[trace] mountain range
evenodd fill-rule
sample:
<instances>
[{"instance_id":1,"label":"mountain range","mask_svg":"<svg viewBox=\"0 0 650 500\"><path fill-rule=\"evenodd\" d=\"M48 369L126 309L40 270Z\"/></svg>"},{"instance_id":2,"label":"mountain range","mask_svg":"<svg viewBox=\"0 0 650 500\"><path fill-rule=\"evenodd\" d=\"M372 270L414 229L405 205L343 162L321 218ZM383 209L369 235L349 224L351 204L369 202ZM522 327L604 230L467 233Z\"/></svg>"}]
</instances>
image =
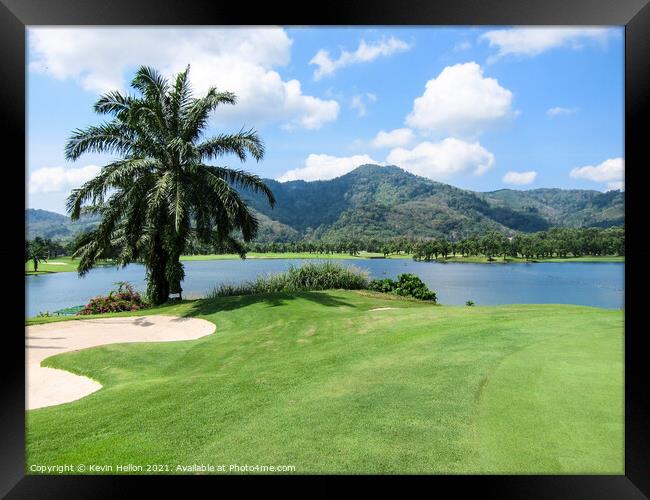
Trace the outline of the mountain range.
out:
<instances>
[{"instance_id":1,"label":"mountain range","mask_svg":"<svg viewBox=\"0 0 650 500\"><path fill-rule=\"evenodd\" d=\"M577 227L595 226L600 227L619 226L624 224L624 194L620 191L611 191L550 189L516 190L506 189L490 192L473 192L411 174L395 166L362 165L349 173L331 180L306 182L299 180L280 183L274 180L265 180L277 199L276 207L271 210L261 196L247 195L251 205L262 214L297 231L301 236L319 239L331 239L357 237L391 237L395 236L463 238L475 234L480 234L492 229L509 233L516 231L530 232L544 230L554 226Z\"/></svg>"},{"instance_id":2,"label":"mountain range","mask_svg":"<svg viewBox=\"0 0 650 500\"><path fill-rule=\"evenodd\" d=\"M349 173L331 180L309 182L300 180L286 182L264 179L276 197L276 206L272 210L262 196L247 192L241 193L256 211L260 222L259 241L288 241L303 238L330 240L366 237L390 238L395 236L462 238L492 230L510 233L517 231L529 232L545 230L551 227L601 227L620 226L624 224L624 194L620 191L603 192L592 190L547 188L527 190L502 189L490 192L473 192L411 174L395 166L362 165ZM84 219L74 222L64 215L42 210L28 209L26 215L28 237L41 236L64 240L97 224L97 219Z\"/></svg>"}]
</instances>

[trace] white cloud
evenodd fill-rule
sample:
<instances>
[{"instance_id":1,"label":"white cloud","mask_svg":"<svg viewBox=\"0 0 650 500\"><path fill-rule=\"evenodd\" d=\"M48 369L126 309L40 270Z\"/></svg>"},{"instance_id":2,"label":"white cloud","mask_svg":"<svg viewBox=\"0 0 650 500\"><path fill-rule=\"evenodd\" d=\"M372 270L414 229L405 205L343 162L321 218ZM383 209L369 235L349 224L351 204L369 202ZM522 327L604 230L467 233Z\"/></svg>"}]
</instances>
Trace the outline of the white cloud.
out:
<instances>
[{"instance_id":1,"label":"white cloud","mask_svg":"<svg viewBox=\"0 0 650 500\"><path fill-rule=\"evenodd\" d=\"M352 99L350 107L357 111L357 117L364 117L367 111L366 106L361 95L355 95Z\"/></svg>"},{"instance_id":2,"label":"white cloud","mask_svg":"<svg viewBox=\"0 0 650 500\"><path fill-rule=\"evenodd\" d=\"M456 52L467 50L471 48L472 46L471 42L467 40L459 42L457 42L454 46L453 50Z\"/></svg>"},{"instance_id":3,"label":"white cloud","mask_svg":"<svg viewBox=\"0 0 650 500\"><path fill-rule=\"evenodd\" d=\"M323 49L319 50L311 60L309 64L318 66L314 73L314 79L319 80L325 76L331 76L340 68L354 64L366 62L370 62L380 57L386 57L398 52L408 51L411 47L410 44L394 37L390 37L373 43L367 43L362 39L357 49L351 53L342 49L338 59L332 59L328 51Z\"/></svg>"},{"instance_id":4,"label":"white cloud","mask_svg":"<svg viewBox=\"0 0 650 500\"><path fill-rule=\"evenodd\" d=\"M100 171L101 167L94 165L90 165L77 168L49 167L40 168L31 173L29 180L29 190L30 194L61 192L66 192L74 188L78 188L84 183L97 175Z\"/></svg>"},{"instance_id":5,"label":"white cloud","mask_svg":"<svg viewBox=\"0 0 650 500\"><path fill-rule=\"evenodd\" d=\"M322 154L310 154L306 160L304 167L288 171L277 179L282 182L301 179L306 181L323 180L331 179L345 174L364 164L384 165L388 164L395 165L411 173L436 180L448 178L458 173L469 173L480 176L495 165L494 155L483 147L477 141L472 143L449 137L437 143L427 142L421 142L411 149L407 149L399 147L391 150L388 155L385 162L379 162L366 154L362 154L346 157L339 157ZM390 137L393 131L382 136L394 139L395 135Z\"/></svg>"},{"instance_id":6,"label":"white cloud","mask_svg":"<svg viewBox=\"0 0 650 500\"><path fill-rule=\"evenodd\" d=\"M406 146L414 141L415 136L412 130L408 128L399 128L388 132L381 130L371 142L371 146L378 148L393 148L402 146Z\"/></svg>"},{"instance_id":7,"label":"white cloud","mask_svg":"<svg viewBox=\"0 0 650 500\"><path fill-rule=\"evenodd\" d=\"M322 180L326 180L341 176L364 164L372 164L383 165L383 163L377 161L366 155L355 155L347 157L339 157L322 154L310 154L306 159L304 167L287 171L276 180L283 182L301 179L307 181Z\"/></svg>"},{"instance_id":8,"label":"white cloud","mask_svg":"<svg viewBox=\"0 0 650 500\"><path fill-rule=\"evenodd\" d=\"M436 180L447 178L459 173L469 172L475 175L481 175L494 166L495 162L495 156L477 142L472 143L449 137L439 142L422 142L412 149L398 148L391 150L386 161L412 173Z\"/></svg>"},{"instance_id":9,"label":"white cloud","mask_svg":"<svg viewBox=\"0 0 650 500\"><path fill-rule=\"evenodd\" d=\"M609 182L607 185L607 190L624 190L624 182L622 181L618 181L616 182Z\"/></svg>"},{"instance_id":10,"label":"white cloud","mask_svg":"<svg viewBox=\"0 0 650 500\"><path fill-rule=\"evenodd\" d=\"M505 183L516 185L525 185L533 183L537 175L537 171L530 171L522 172L508 171L501 180Z\"/></svg>"},{"instance_id":11,"label":"white cloud","mask_svg":"<svg viewBox=\"0 0 650 500\"><path fill-rule=\"evenodd\" d=\"M362 117L366 115L367 111L367 103L371 102L375 102L377 99L376 95L371 93L366 93L364 94L358 94L353 96L350 107L357 111L357 116Z\"/></svg>"},{"instance_id":12,"label":"white cloud","mask_svg":"<svg viewBox=\"0 0 650 500\"><path fill-rule=\"evenodd\" d=\"M512 114L512 92L500 86L496 79L484 77L481 67L475 61L446 67L437 77L427 82L424 94L414 100L413 109L406 119L407 125L415 128L458 135L473 134L479 133L487 126Z\"/></svg>"},{"instance_id":13,"label":"white cloud","mask_svg":"<svg viewBox=\"0 0 650 500\"><path fill-rule=\"evenodd\" d=\"M619 157L619 158L608 159L595 166L585 166L572 169L570 173L571 178L586 179L595 182L607 183L608 189L622 189L624 178L624 159Z\"/></svg>"},{"instance_id":14,"label":"white cloud","mask_svg":"<svg viewBox=\"0 0 650 500\"><path fill-rule=\"evenodd\" d=\"M575 113L579 110L578 109L577 107L570 108L560 107L553 107L549 109L548 109L546 113L548 116L552 117L566 115L570 115Z\"/></svg>"},{"instance_id":15,"label":"white cloud","mask_svg":"<svg viewBox=\"0 0 650 500\"><path fill-rule=\"evenodd\" d=\"M152 65L169 77L191 64L190 79L196 95L203 93L211 86L237 93L238 102L237 106L223 106L213 115L221 123L232 123L258 126L268 122L278 122L288 127L319 128L326 123L336 120L340 105L334 100L325 100L303 94L299 80L284 80L274 68L286 66L290 62L292 41L283 29L270 27L256 28L83 28L41 27L28 29L31 70L49 75L60 80L74 79L87 91L98 92L126 88L126 76L142 65Z\"/></svg>"},{"instance_id":16,"label":"white cloud","mask_svg":"<svg viewBox=\"0 0 650 500\"><path fill-rule=\"evenodd\" d=\"M480 36L480 40L487 40L490 46L498 49L497 55L491 57L492 61L507 55L519 55L532 57L554 48L567 47L574 49L582 48L585 42L590 41L605 42L610 34L610 30L606 28L578 27L521 27L488 31Z\"/></svg>"}]
</instances>

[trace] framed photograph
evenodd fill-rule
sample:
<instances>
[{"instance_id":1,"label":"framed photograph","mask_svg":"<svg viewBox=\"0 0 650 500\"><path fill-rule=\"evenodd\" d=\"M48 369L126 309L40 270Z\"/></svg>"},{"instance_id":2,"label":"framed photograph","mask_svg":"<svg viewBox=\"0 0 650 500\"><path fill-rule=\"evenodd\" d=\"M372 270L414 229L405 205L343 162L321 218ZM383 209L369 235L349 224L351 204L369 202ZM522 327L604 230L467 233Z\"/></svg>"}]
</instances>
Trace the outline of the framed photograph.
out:
<instances>
[{"instance_id":1,"label":"framed photograph","mask_svg":"<svg viewBox=\"0 0 650 500\"><path fill-rule=\"evenodd\" d=\"M6 203L25 238L23 277L24 295L6 314L14 324L7 327L3 384L1 493L8 498L124 497L126 476L212 476L221 480L333 480L424 481L502 498L649 498L648 402L640 309L644 299L637 254L641 209L642 136L649 130L650 12L647 1L355 2L315 10L169 2L2 1L0 12L6 150L24 167L24 204Z\"/></svg>"}]
</instances>

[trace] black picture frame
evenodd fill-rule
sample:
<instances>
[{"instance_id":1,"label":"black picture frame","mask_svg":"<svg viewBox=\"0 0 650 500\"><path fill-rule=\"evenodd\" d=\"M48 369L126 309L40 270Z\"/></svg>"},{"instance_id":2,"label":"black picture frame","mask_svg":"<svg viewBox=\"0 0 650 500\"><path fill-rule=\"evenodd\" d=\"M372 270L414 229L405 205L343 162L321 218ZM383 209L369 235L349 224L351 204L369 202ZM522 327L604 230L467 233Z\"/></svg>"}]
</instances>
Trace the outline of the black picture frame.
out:
<instances>
[{"instance_id":1,"label":"black picture frame","mask_svg":"<svg viewBox=\"0 0 650 500\"><path fill-rule=\"evenodd\" d=\"M299 5L268 3L253 7L244 3L168 0L115 0L102 2L77 0L0 0L1 108L3 120L8 126L3 134L6 175L12 170L18 183L21 176L17 165L25 165L25 122L26 26L35 25L293 25L616 25L625 26L625 111L626 211L627 241L625 275L625 476L411 476L411 480L430 483L425 490L438 493L440 487L453 487L455 495L469 488L485 496L524 498L601 498L605 499L646 498L650 495L649 426L646 356L642 343L647 329L640 320L644 295L633 290L642 290L641 258L638 253L643 213L641 209L642 172L647 163L643 139L650 127L650 7L647 0L463 0L428 1L418 0L362 0ZM9 346L4 352L5 361L0 363L2 387L0 410L0 494L9 498L77 498L125 496L131 489L136 478L113 476L25 476L24 337L18 333L25 325L19 311L24 297L18 297L16 308L7 310L5 337L9 339ZM284 488L295 479L318 482L320 492L327 477L258 477L234 478L218 476L219 482L250 480L267 482ZM6 217L16 222L16 232L24 229L24 210L17 204L7 204ZM354 480L383 488L395 484L395 477L370 478L361 475ZM137 478L146 481L151 496L156 487L168 488L170 478ZM9 272L19 288L25 282L18 265ZM18 237L10 245L18 254L20 242ZM8 153L16 160L10 163L6 159ZM206 477L190 479L205 483ZM175 478L184 482L189 477Z\"/></svg>"}]
</instances>

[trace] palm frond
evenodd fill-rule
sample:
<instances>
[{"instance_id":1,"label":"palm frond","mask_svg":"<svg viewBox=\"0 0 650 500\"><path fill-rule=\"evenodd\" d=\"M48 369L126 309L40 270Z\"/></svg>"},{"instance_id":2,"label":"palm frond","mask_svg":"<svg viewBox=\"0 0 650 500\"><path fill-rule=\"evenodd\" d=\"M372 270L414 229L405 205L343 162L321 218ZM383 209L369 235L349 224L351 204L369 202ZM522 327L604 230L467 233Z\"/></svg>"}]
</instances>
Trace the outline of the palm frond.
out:
<instances>
[{"instance_id":1,"label":"palm frond","mask_svg":"<svg viewBox=\"0 0 650 500\"><path fill-rule=\"evenodd\" d=\"M207 123L208 118L210 114L215 108L221 104L229 104L234 105L236 102L236 97L234 93L230 92L218 92L215 88L211 88L203 98L194 99L188 108L181 134L184 139L193 141L199 138Z\"/></svg>"},{"instance_id":2,"label":"palm frond","mask_svg":"<svg viewBox=\"0 0 650 500\"><path fill-rule=\"evenodd\" d=\"M247 172L243 170L207 165L201 167L206 169L216 176L223 179L232 184L254 193L261 193L266 196L270 206L273 208L276 202L275 198L271 190L259 176Z\"/></svg>"},{"instance_id":3,"label":"palm frond","mask_svg":"<svg viewBox=\"0 0 650 500\"><path fill-rule=\"evenodd\" d=\"M65 157L69 160L75 160L85 153L114 153L126 156L130 153L135 146L134 138L128 127L118 121L114 121L97 126L91 126L85 129L78 129L74 130L65 147Z\"/></svg>"},{"instance_id":4,"label":"palm frond","mask_svg":"<svg viewBox=\"0 0 650 500\"><path fill-rule=\"evenodd\" d=\"M144 94L148 98L156 100L160 100L167 94L168 88L168 81L154 68L146 66L142 66L136 73L136 74L132 81L131 86Z\"/></svg>"},{"instance_id":5,"label":"palm frond","mask_svg":"<svg viewBox=\"0 0 650 500\"><path fill-rule=\"evenodd\" d=\"M131 97L122 95L119 91L112 91L101 96L94 105L95 112L102 114L111 114L115 116L128 111L133 101Z\"/></svg>"},{"instance_id":6,"label":"palm frond","mask_svg":"<svg viewBox=\"0 0 650 500\"><path fill-rule=\"evenodd\" d=\"M265 147L263 142L254 129L250 129L245 131L243 130L235 134L222 134L212 138L208 139L197 145L197 149L202 159L207 160L223 156L227 154L235 154L242 161L246 161L248 153L256 160L259 161L263 158L265 151Z\"/></svg>"},{"instance_id":7,"label":"palm frond","mask_svg":"<svg viewBox=\"0 0 650 500\"><path fill-rule=\"evenodd\" d=\"M188 107L191 101L191 90L188 78L190 66L188 65L185 71L178 74L174 85L169 97L170 101L169 109L171 117L172 129L177 134L179 133L181 124L182 123L187 112Z\"/></svg>"},{"instance_id":8,"label":"palm frond","mask_svg":"<svg viewBox=\"0 0 650 500\"><path fill-rule=\"evenodd\" d=\"M203 176L206 184L210 189L214 196L218 197L222 202L229 220L228 224L231 229L241 229L244 241L249 241L254 238L257 233L258 227L258 220L248 208L239 195L225 180L215 175L210 171L206 169Z\"/></svg>"}]
</instances>

